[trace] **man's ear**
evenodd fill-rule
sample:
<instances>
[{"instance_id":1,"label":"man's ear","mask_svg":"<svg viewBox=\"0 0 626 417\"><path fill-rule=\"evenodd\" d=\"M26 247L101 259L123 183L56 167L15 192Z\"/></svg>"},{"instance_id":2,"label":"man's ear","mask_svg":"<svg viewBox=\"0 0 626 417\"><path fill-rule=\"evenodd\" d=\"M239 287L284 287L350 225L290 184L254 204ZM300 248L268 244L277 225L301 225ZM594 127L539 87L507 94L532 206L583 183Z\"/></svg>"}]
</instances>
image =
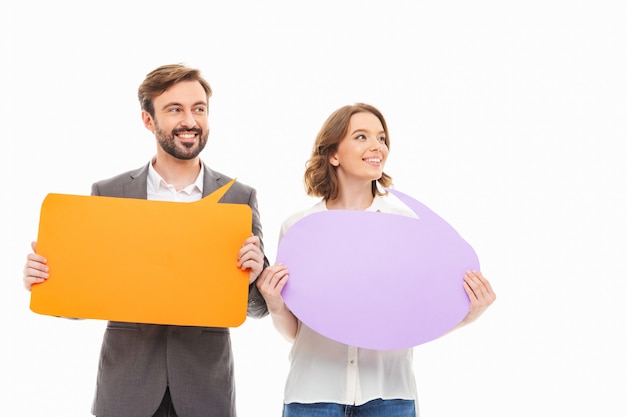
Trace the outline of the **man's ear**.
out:
<instances>
[{"instance_id":1,"label":"man's ear","mask_svg":"<svg viewBox=\"0 0 626 417\"><path fill-rule=\"evenodd\" d=\"M154 123L152 116L146 111L144 109L141 114L142 120L144 124L145 127L149 130L154 133L156 129Z\"/></svg>"}]
</instances>

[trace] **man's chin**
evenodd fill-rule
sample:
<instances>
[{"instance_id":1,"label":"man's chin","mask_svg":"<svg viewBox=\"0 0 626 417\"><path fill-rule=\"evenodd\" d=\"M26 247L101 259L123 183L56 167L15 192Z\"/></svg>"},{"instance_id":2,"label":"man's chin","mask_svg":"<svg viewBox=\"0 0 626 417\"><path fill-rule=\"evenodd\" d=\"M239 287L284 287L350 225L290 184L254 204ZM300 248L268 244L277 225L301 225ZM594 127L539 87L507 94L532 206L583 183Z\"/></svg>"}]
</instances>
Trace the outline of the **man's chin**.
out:
<instances>
[{"instance_id":1,"label":"man's chin","mask_svg":"<svg viewBox=\"0 0 626 417\"><path fill-rule=\"evenodd\" d=\"M200 150L197 145L198 144L190 144L189 146L183 145L178 147L177 152L179 158L187 160L192 159L198 156L200 152Z\"/></svg>"}]
</instances>

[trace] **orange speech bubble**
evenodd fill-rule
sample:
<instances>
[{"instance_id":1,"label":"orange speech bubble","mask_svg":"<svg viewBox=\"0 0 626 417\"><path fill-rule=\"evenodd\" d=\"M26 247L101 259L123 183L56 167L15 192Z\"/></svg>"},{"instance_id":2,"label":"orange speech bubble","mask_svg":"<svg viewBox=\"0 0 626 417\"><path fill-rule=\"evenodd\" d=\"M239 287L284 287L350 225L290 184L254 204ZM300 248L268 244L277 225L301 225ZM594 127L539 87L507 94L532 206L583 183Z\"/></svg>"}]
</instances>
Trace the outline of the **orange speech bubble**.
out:
<instances>
[{"instance_id":1,"label":"orange speech bubble","mask_svg":"<svg viewBox=\"0 0 626 417\"><path fill-rule=\"evenodd\" d=\"M56 316L160 324L223 327L237 327L246 320L249 273L237 268L237 257L243 241L251 235L252 214L250 206L243 204L217 204L219 200L236 180L232 180L210 195L196 202L185 203L109 197L48 194L42 203L37 246L37 251L48 259L50 276L45 282L32 286L30 309L37 313Z\"/></svg>"}]
</instances>

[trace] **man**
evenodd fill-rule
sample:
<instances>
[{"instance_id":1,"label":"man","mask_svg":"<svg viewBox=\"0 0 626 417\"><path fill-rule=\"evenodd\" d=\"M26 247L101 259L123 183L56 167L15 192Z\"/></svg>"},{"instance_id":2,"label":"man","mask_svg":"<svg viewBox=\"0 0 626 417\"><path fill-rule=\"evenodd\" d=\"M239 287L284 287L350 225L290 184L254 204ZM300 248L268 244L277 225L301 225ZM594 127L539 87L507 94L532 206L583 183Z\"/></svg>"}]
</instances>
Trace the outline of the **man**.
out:
<instances>
[{"instance_id":1,"label":"man","mask_svg":"<svg viewBox=\"0 0 626 417\"><path fill-rule=\"evenodd\" d=\"M236 416L233 362L229 328L190 327L119 322L108 322L103 340L97 378L97 386L92 413L99 417L185 417L208 416L223 417ZM161 66L149 73L138 89L144 126L155 134L157 155L145 166L93 184L92 195L174 201L196 201L230 182L230 178L207 167L199 157L208 140L208 101L213 91L197 70L177 64ZM263 253L262 233L255 189L236 181L220 201L226 203L248 204L252 210L252 236L244 241L238 256L238 267L250 272L248 316L258 318L267 315L266 303L253 283L268 263ZM31 253L27 257L23 279L26 290L48 278L49 273L44 254ZM186 226L177 224L173 227L193 227L193 223ZM31 246L36 252L36 241ZM183 219L168 219L176 222Z\"/></svg>"}]
</instances>

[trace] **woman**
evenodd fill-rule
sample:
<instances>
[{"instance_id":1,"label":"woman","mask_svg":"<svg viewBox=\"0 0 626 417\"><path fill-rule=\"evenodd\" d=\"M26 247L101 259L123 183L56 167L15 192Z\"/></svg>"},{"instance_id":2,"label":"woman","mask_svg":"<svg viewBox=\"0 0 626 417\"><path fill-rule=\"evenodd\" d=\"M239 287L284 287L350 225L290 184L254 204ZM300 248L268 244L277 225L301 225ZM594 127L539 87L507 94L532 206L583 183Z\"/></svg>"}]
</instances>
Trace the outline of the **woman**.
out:
<instances>
[{"instance_id":1,"label":"woman","mask_svg":"<svg viewBox=\"0 0 626 417\"><path fill-rule=\"evenodd\" d=\"M290 355L291 365L285 388L283 417L379 416L412 417L417 415L417 395L413 370L412 349L381 351L348 346L325 337L314 331L298 320L285 304L281 292L288 279L288 269L284 265L276 264L266 269L256 284L266 300L274 325L281 334L293 344ZM305 187L308 195L322 197L321 201L307 210L295 214L282 223L281 238L290 226L300 219L312 213L327 210L367 210L414 216L409 209L392 204L383 188L391 186L391 177L382 171L389 154L389 136L385 119L379 110L368 104L359 103L339 108L326 120L317 137L305 173ZM494 302L495 295L488 281L478 271L468 271L464 278L464 287L470 299L470 310L457 328L474 321Z\"/></svg>"}]
</instances>

